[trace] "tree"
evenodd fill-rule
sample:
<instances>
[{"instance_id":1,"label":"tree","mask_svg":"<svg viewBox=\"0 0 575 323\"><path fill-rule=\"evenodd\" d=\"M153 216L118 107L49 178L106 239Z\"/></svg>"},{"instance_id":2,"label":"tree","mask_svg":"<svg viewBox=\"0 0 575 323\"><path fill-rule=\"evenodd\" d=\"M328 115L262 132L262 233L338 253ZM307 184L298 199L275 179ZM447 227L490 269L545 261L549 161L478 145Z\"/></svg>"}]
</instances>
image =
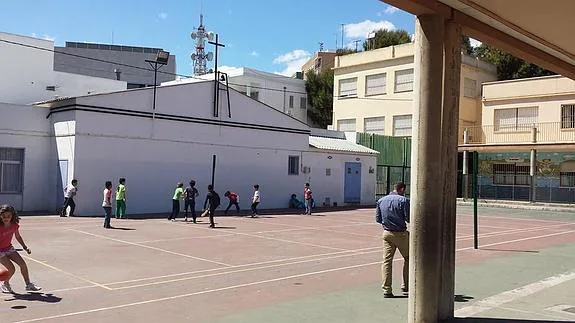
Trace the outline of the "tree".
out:
<instances>
[{"instance_id":1,"label":"tree","mask_svg":"<svg viewBox=\"0 0 575 323\"><path fill-rule=\"evenodd\" d=\"M556 73L542 68L534 64L529 63L512 55L486 44L483 44L475 48L475 54L477 57L493 64L497 67L498 79L503 80L516 79L551 75L555 75Z\"/></svg>"},{"instance_id":2,"label":"tree","mask_svg":"<svg viewBox=\"0 0 575 323\"><path fill-rule=\"evenodd\" d=\"M340 48L342 49L337 49L336 52L337 56L341 56L351 54L353 54L359 52L354 49L346 48Z\"/></svg>"},{"instance_id":3,"label":"tree","mask_svg":"<svg viewBox=\"0 0 575 323\"><path fill-rule=\"evenodd\" d=\"M310 120L318 126L325 129L332 121L334 77L333 70L327 70L317 74L311 70L306 73L307 80L305 85L308 99L309 108L308 109L308 116Z\"/></svg>"},{"instance_id":4,"label":"tree","mask_svg":"<svg viewBox=\"0 0 575 323\"><path fill-rule=\"evenodd\" d=\"M462 38L461 47L463 52L468 55L475 55L475 48L471 46L470 38L467 36L462 36Z\"/></svg>"},{"instance_id":5,"label":"tree","mask_svg":"<svg viewBox=\"0 0 575 323\"><path fill-rule=\"evenodd\" d=\"M376 31L375 35L373 38L365 40L363 44L364 51L371 50L390 46L395 45L403 44L411 42L411 36L407 31L403 30L392 30L383 29Z\"/></svg>"}]
</instances>

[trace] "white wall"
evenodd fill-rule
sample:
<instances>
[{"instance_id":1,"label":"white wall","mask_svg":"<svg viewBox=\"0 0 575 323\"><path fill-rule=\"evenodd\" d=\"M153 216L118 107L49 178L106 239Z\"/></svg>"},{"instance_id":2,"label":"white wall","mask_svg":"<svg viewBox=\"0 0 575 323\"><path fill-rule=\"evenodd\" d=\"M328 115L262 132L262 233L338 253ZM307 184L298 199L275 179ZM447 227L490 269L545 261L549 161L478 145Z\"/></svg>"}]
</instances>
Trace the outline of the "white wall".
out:
<instances>
[{"instance_id":1,"label":"white wall","mask_svg":"<svg viewBox=\"0 0 575 323\"><path fill-rule=\"evenodd\" d=\"M55 208L54 201L52 194L56 178L52 168L55 164L54 160L50 158L53 145L51 143L49 123L46 118L49 109L37 107L5 104L0 104L0 147L24 149L23 194L0 194L0 203L10 203L19 210L34 211L50 210Z\"/></svg>"},{"instance_id":2,"label":"white wall","mask_svg":"<svg viewBox=\"0 0 575 323\"><path fill-rule=\"evenodd\" d=\"M56 86L56 90L53 94L62 97L70 97L101 93L125 90L127 89L127 83L124 81L119 81L110 79L87 76L56 71L53 72L54 78L54 83Z\"/></svg>"},{"instance_id":3,"label":"white wall","mask_svg":"<svg viewBox=\"0 0 575 323\"><path fill-rule=\"evenodd\" d=\"M53 98L53 93L45 90L47 85L53 85L53 55L54 43L50 41L28 37L4 33L0 33L0 39L18 43L22 43L46 49L48 50L40 50L8 43L0 42L0 52L3 56L0 60L0 102L19 104L26 104L43 100Z\"/></svg>"},{"instance_id":4,"label":"white wall","mask_svg":"<svg viewBox=\"0 0 575 323\"><path fill-rule=\"evenodd\" d=\"M324 201L329 198L332 206L335 201L339 207L344 205L345 162L361 163L361 205L374 205L375 199L376 175L375 177L376 159L376 155L362 155L332 151L333 152L310 148L310 152L304 152L303 157L302 164L311 167L311 173L299 175L304 178L305 182L309 182L312 187L314 197L317 206L321 206ZM303 183L296 193L301 200L303 195ZM326 177L326 169L331 168L331 175ZM375 172L369 173L370 166ZM330 160L328 156L332 157Z\"/></svg>"},{"instance_id":5,"label":"white wall","mask_svg":"<svg viewBox=\"0 0 575 323\"><path fill-rule=\"evenodd\" d=\"M126 82L53 71L54 57L54 42L46 40L0 32L0 39L45 49L43 50L4 42L0 42L0 52L3 56L0 60L0 102L16 104L28 104L64 96L75 96L86 95L90 93L97 93L124 90L128 87ZM55 86L55 91L46 90L46 86Z\"/></svg>"}]
</instances>

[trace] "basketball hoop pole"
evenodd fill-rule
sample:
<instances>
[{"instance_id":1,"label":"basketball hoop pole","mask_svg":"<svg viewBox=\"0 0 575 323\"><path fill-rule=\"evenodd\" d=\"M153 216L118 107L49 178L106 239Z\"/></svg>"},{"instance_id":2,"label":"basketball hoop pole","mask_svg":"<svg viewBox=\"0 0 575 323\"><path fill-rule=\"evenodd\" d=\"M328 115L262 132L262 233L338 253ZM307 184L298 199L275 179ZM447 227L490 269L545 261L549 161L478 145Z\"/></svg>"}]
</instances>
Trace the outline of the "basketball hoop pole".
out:
<instances>
[{"instance_id":1,"label":"basketball hoop pole","mask_svg":"<svg viewBox=\"0 0 575 323\"><path fill-rule=\"evenodd\" d=\"M478 182L478 152L474 150L473 155L473 160L472 183L473 205L473 211L474 243L474 249L478 249L478 188L477 190Z\"/></svg>"}]
</instances>

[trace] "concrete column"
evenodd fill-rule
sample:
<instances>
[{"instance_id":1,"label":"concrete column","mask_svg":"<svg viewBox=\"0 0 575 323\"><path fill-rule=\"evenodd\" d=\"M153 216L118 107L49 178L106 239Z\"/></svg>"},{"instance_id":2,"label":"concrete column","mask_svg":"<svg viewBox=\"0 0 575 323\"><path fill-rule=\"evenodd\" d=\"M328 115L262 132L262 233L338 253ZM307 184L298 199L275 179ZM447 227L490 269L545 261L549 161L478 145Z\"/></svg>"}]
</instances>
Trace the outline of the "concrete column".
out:
<instances>
[{"instance_id":1,"label":"concrete column","mask_svg":"<svg viewBox=\"0 0 575 323\"><path fill-rule=\"evenodd\" d=\"M414 323L437 322L441 274L441 226L443 187L441 160L441 138L440 133L441 123L444 22L439 15L423 15L417 17L415 30L414 89L413 139L411 176L412 182L410 240L410 269L408 322Z\"/></svg>"},{"instance_id":2,"label":"concrete column","mask_svg":"<svg viewBox=\"0 0 575 323\"><path fill-rule=\"evenodd\" d=\"M441 150L443 177L443 199L442 246L441 250L442 254L441 276L438 313L440 321L453 318L454 314L455 274L455 251L457 180L457 167L459 123L459 107L461 63L461 26L452 21L445 21L445 28L443 86L443 100L441 134Z\"/></svg>"}]
</instances>

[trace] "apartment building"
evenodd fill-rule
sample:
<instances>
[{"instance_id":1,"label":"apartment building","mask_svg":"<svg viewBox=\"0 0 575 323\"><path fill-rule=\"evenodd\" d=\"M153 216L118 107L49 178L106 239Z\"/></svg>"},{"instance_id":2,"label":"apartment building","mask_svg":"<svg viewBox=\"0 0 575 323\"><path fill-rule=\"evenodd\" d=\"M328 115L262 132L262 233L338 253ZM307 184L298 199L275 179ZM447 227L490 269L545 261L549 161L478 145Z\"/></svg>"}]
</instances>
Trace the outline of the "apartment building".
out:
<instances>
[{"instance_id":1,"label":"apartment building","mask_svg":"<svg viewBox=\"0 0 575 323\"><path fill-rule=\"evenodd\" d=\"M302 66L302 72L304 80L308 80L307 79L306 75L308 71L313 71L318 74L322 72L334 68L335 57L337 56L337 52L321 51L323 52L318 52L311 58Z\"/></svg>"},{"instance_id":2,"label":"apartment building","mask_svg":"<svg viewBox=\"0 0 575 323\"><path fill-rule=\"evenodd\" d=\"M547 76L534 78L483 83L482 114L482 125L467 128L467 143L460 144L460 150L478 151L480 184L480 197L485 198L575 203L575 81L561 76Z\"/></svg>"},{"instance_id":3,"label":"apartment building","mask_svg":"<svg viewBox=\"0 0 575 323\"><path fill-rule=\"evenodd\" d=\"M334 68L334 88L333 121L330 129L352 132L359 132L380 134L390 136L411 136L412 128L414 73L414 43L409 43L374 50L336 57ZM497 80L496 67L490 64L472 57L462 54L460 112L460 129L471 126L478 125L481 121L481 83ZM463 138L463 129L459 137Z\"/></svg>"}]
</instances>

